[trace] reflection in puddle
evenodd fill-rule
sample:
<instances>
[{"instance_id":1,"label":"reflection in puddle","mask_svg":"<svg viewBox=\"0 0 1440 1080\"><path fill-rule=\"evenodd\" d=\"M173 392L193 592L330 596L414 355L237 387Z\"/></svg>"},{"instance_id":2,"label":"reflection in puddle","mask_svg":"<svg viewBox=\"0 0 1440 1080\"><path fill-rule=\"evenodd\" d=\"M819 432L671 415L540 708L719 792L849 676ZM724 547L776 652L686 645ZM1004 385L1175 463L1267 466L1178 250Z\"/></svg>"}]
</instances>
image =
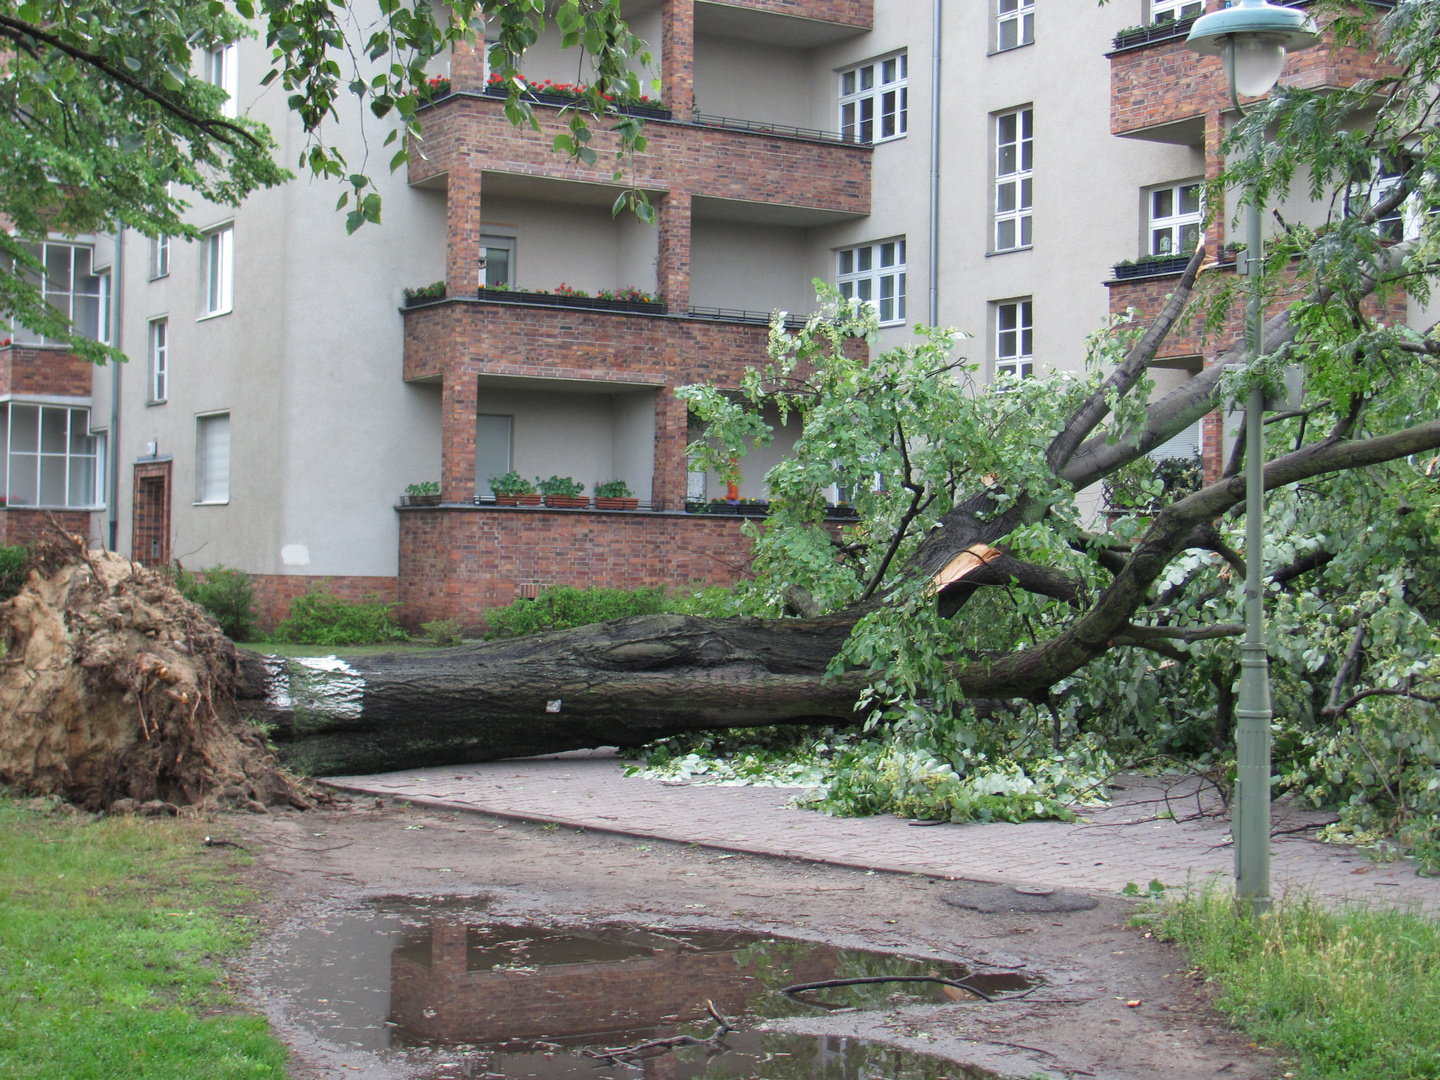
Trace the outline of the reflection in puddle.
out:
<instances>
[{"instance_id":1,"label":"reflection in puddle","mask_svg":"<svg viewBox=\"0 0 1440 1080\"><path fill-rule=\"evenodd\" d=\"M971 975L963 965L744 933L619 925L556 927L488 921L475 909L387 901L366 912L333 917L300 931L290 943L271 982L291 999L291 1015L328 1043L368 1050L407 1045L466 1047L465 1074L539 1078L706 1077L804 1078L895 1077L983 1077L937 1058L908 1054L853 1039L807 1037L752 1030L757 1019L816 1016L837 1008L876 1009L896 1004L964 1000L966 991L934 983L885 983L829 988L790 998L777 990L791 984L872 976L927 975L966 981L991 996L1027 989L1035 980L1017 974ZM595 1059L595 1051L688 1035L703 1040L716 1031L706 1000L740 1028L726 1035L721 1046L689 1046Z\"/></svg>"}]
</instances>

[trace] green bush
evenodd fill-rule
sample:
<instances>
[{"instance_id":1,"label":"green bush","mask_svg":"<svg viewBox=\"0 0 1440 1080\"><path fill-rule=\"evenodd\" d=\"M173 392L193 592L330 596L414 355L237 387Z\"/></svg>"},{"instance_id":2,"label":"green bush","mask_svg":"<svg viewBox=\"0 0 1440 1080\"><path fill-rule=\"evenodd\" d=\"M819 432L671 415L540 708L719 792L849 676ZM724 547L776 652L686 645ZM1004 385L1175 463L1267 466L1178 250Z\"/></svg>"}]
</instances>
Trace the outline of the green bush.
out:
<instances>
[{"instance_id":1,"label":"green bush","mask_svg":"<svg viewBox=\"0 0 1440 1080\"><path fill-rule=\"evenodd\" d=\"M426 639L427 643L437 647L457 646L463 643L462 624L457 620L447 619L426 622L421 624L420 628Z\"/></svg>"},{"instance_id":2,"label":"green bush","mask_svg":"<svg viewBox=\"0 0 1440 1080\"><path fill-rule=\"evenodd\" d=\"M487 639L517 637L552 630L564 629L632 616L658 613L668 610L664 588L626 590L595 587L582 589L570 586L555 586L544 589L535 600L521 600L489 612Z\"/></svg>"},{"instance_id":3,"label":"green bush","mask_svg":"<svg viewBox=\"0 0 1440 1080\"><path fill-rule=\"evenodd\" d=\"M201 606L216 619L225 635L234 641L254 641L256 629L253 605L253 584L249 575L238 569L217 566L196 574L177 567L174 579L175 585L187 599Z\"/></svg>"},{"instance_id":4,"label":"green bush","mask_svg":"<svg viewBox=\"0 0 1440 1080\"><path fill-rule=\"evenodd\" d=\"M348 601L328 592L316 591L293 601L289 615L277 627L272 637L273 641L328 646L362 645L407 640L407 633L391 618L391 611L397 604L383 602L373 595L362 601Z\"/></svg>"},{"instance_id":5,"label":"green bush","mask_svg":"<svg viewBox=\"0 0 1440 1080\"><path fill-rule=\"evenodd\" d=\"M16 595L27 581L31 554L28 548L22 545L0 545L0 602Z\"/></svg>"}]
</instances>

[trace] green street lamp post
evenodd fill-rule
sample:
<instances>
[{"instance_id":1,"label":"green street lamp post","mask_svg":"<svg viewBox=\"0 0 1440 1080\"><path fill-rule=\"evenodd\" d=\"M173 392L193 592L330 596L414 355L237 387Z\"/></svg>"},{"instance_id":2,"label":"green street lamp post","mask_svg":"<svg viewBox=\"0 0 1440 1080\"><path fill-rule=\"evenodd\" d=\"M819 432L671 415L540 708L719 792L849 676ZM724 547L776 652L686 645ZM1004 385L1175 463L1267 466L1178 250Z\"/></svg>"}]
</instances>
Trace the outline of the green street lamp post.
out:
<instances>
[{"instance_id":1,"label":"green street lamp post","mask_svg":"<svg viewBox=\"0 0 1440 1080\"><path fill-rule=\"evenodd\" d=\"M1267 654L1264 634L1262 562L1264 536L1263 445L1264 390L1256 385L1250 389L1246 410L1246 613L1239 701L1236 710L1237 782L1232 829L1235 852L1236 896L1258 912L1270 907L1271 701ZM1235 108L1242 113L1238 96L1263 97L1274 86L1282 70L1286 52L1307 49L1318 43L1321 34L1312 18L1297 10L1271 5L1263 0L1239 0L1238 5L1202 16L1194 24L1186 42L1195 53L1221 56ZM1262 351L1261 269L1263 260L1260 211L1254 189L1246 192L1246 243L1244 267L1248 282L1246 329L1249 362L1254 363ZM1249 152L1252 164L1258 163L1262 150L1262 134L1257 124L1250 134Z\"/></svg>"}]
</instances>

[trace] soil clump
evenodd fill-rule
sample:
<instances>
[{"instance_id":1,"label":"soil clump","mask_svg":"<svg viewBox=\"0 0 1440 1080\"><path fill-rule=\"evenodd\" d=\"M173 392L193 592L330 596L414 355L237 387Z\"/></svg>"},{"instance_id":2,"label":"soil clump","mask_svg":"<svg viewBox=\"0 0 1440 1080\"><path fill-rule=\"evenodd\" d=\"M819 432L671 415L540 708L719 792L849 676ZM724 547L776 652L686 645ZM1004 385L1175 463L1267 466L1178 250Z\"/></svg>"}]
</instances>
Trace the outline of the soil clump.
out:
<instances>
[{"instance_id":1,"label":"soil clump","mask_svg":"<svg viewBox=\"0 0 1440 1080\"><path fill-rule=\"evenodd\" d=\"M301 781L280 769L260 730L240 715L233 701L238 671L236 650L210 615L186 599L163 575L113 553L87 550L84 539L57 534L36 546L29 580L18 595L0 605L0 630L6 650L0 660L0 783L33 795L58 795L91 811L174 813L182 806L235 807L263 813L273 805L308 808L314 803Z\"/></svg>"}]
</instances>

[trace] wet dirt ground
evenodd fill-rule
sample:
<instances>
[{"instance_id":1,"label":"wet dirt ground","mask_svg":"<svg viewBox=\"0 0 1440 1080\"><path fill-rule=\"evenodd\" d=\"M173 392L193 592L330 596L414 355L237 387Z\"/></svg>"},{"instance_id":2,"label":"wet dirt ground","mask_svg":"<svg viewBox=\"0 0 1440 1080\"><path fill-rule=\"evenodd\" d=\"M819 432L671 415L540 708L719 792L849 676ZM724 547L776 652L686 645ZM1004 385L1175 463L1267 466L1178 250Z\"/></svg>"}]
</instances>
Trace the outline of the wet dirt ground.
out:
<instances>
[{"instance_id":1,"label":"wet dirt ground","mask_svg":"<svg viewBox=\"0 0 1440 1080\"><path fill-rule=\"evenodd\" d=\"M1004 1076L1258 1080L1285 1074L1284 1064L1228 1027L1207 1005L1203 983L1188 971L1180 951L1129 925L1134 907L1120 898L1104 898L1090 911L980 913L946 904L966 891L964 882L847 869L382 802L366 798L334 810L224 818L216 830L244 845L257 860L252 873L274 893L260 910L266 931L238 974L244 992L292 1048L295 1080L403 1080L494 1075L489 1059L449 1045L383 1048L385 1041L330 1036L322 1020L331 1000L360 1000L353 988L361 982L377 1016L390 1009L388 974L397 947L378 924L359 946L370 953L370 966L359 972L351 942L327 960L303 960L306 978L293 977L301 943L371 916L381 898L419 898L505 921L570 926L628 923L639 927L757 933L965 964L972 972L1039 975L1044 984L1021 998L893 1004L876 1009L775 1022L778 1029L863 1039L954 1061L946 1076L969 1076L962 1065ZM641 1070L627 1066L596 1071L597 1077L641 1076ZM668 1075L651 1063L642 1075Z\"/></svg>"}]
</instances>

